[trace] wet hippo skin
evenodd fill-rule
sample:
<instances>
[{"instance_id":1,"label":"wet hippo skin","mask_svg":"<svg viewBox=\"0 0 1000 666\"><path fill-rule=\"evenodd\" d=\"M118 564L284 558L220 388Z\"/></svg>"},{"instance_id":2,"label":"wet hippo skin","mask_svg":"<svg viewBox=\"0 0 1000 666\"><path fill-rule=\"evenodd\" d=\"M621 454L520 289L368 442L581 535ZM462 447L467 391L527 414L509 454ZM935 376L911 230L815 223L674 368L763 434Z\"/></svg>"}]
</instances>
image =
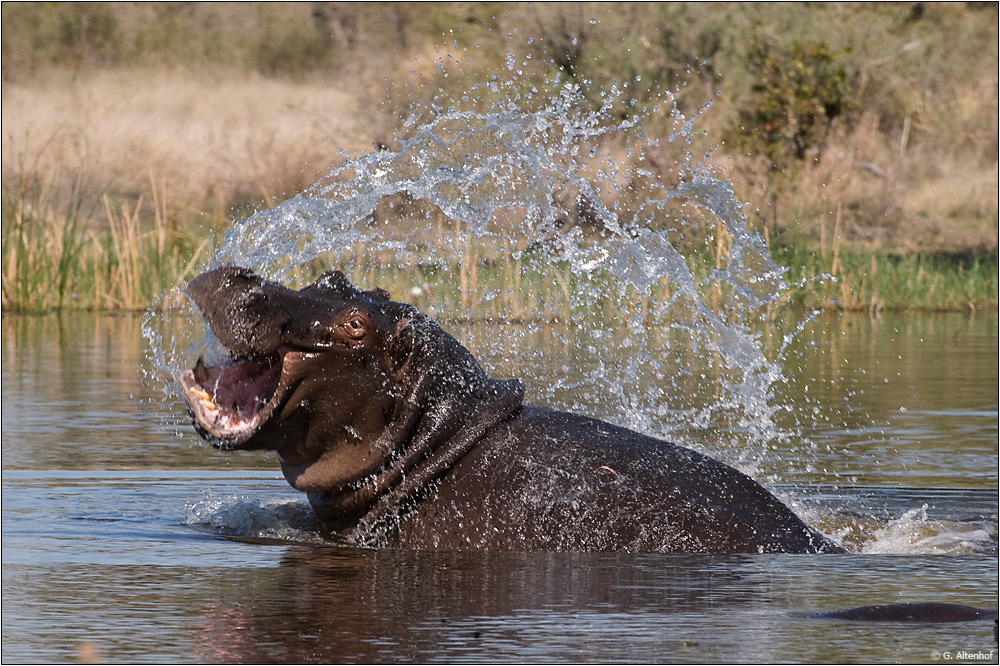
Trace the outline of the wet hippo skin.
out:
<instances>
[{"instance_id":1,"label":"wet hippo skin","mask_svg":"<svg viewBox=\"0 0 1000 666\"><path fill-rule=\"evenodd\" d=\"M872 605L836 611L812 614L815 618L853 621L876 622L939 623L944 622L959 622L997 619L997 611L976 608L963 605L931 602L933 603L913 603Z\"/></svg>"},{"instance_id":2,"label":"wet hippo skin","mask_svg":"<svg viewBox=\"0 0 1000 666\"><path fill-rule=\"evenodd\" d=\"M523 388L517 380L495 381L484 372L470 353L431 319L408 304L392 302L384 290L359 291L338 271L329 272L298 292L235 266L207 272L192 281L187 290L232 358L212 367L201 360L178 378L196 429L220 450L274 449L290 485L304 492L321 520L361 545L445 549L697 552L843 552L841 548L806 524L759 484L736 470L700 453L588 417L522 404Z\"/></svg>"}]
</instances>

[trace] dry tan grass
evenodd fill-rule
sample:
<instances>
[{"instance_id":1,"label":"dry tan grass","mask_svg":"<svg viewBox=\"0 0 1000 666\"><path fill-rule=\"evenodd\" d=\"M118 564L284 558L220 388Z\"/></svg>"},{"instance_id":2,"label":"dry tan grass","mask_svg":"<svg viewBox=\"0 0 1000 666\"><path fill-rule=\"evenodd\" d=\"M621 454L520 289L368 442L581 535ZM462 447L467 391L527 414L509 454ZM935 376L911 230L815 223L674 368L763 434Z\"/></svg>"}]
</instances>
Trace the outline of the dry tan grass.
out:
<instances>
[{"instance_id":1,"label":"dry tan grass","mask_svg":"<svg viewBox=\"0 0 1000 666\"><path fill-rule=\"evenodd\" d=\"M863 111L851 130L834 135L817 163L804 165L794 173L794 179L781 175L768 183L766 163L748 159L726 160L724 164L739 196L750 202L749 209L775 226L769 232L782 234L782 242L800 238L809 246L829 245L838 205L842 211L843 227L838 241L865 251L990 254L997 252L1000 181L996 153L996 125L996 84L954 91L945 103L925 101L904 128L882 128L875 113Z\"/></svg>"},{"instance_id":2,"label":"dry tan grass","mask_svg":"<svg viewBox=\"0 0 1000 666\"><path fill-rule=\"evenodd\" d=\"M353 96L334 86L276 80L244 74L239 76L195 75L171 71L96 70L78 77L63 76L27 84L3 83L4 272L4 309L36 311L62 307L142 309L166 285L188 274L196 263L203 260L215 234L251 208L281 200L311 184L344 158L337 152L369 149L373 131L366 126Z\"/></svg>"},{"instance_id":3,"label":"dry tan grass","mask_svg":"<svg viewBox=\"0 0 1000 666\"><path fill-rule=\"evenodd\" d=\"M141 194L150 200L152 182L181 209L206 212L214 225L241 213L243 208L281 199L305 187L342 160L337 151L366 151L374 140L386 140L386 120L367 115L378 103L372 87L341 75L337 85L263 77L250 73L223 75L219 70L197 73L160 69L92 69L78 75L53 73L45 80L3 84L3 176L6 183L37 159L36 173L88 171L94 202L102 189L134 201ZM862 115L850 133L834 137L819 164L799 171L793 181L780 182L754 178L768 169L745 157L723 161L738 194L780 233L792 229L809 242L822 242L839 203L843 212L843 241L881 250L995 251L997 244L996 84L992 79L913 103L912 121L904 127L881 128L875 114ZM463 54L429 49L407 65L420 74L402 77L416 89L436 70L435 62L461 69ZM713 134L722 120L712 112L704 121ZM103 206L97 205L99 221L106 222Z\"/></svg>"},{"instance_id":4,"label":"dry tan grass","mask_svg":"<svg viewBox=\"0 0 1000 666\"><path fill-rule=\"evenodd\" d=\"M221 207L245 200L281 198L286 188L310 184L338 160L337 151L369 149L373 132L359 115L354 97L335 87L314 83L296 83L243 74L230 77L164 71L98 70L79 77L28 84L3 83L3 177L8 180L23 162L38 160L37 172L45 173L56 167L90 170L91 182L123 194L148 192L151 174L175 200L196 207L211 207L214 215L226 216Z\"/></svg>"}]
</instances>

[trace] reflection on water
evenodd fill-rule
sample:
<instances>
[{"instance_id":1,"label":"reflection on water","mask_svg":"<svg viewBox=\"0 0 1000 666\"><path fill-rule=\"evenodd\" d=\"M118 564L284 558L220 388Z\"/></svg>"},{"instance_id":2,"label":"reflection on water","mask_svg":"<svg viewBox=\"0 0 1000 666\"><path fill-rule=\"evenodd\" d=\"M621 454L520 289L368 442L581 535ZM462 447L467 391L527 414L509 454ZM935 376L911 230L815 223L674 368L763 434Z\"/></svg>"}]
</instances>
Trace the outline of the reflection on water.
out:
<instances>
[{"instance_id":1,"label":"reflection on water","mask_svg":"<svg viewBox=\"0 0 1000 666\"><path fill-rule=\"evenodd\" d=\"M786 379L776 399L793 405L782 425L790 435L764 456L744 456L720 424L678 425L669 414L653 415L654 429L738 464L745 464L809 520L859 554L844 556L684 556L550 553L528 554L465 554L368 551L340 547L314 523L304 498L288 487L268 453L225 455L202 444L187 424L180 402L141 385L135 366L145 363L138 318L79 315L3 318L3 648L3 663L72 660L84 641L110 661L328 662L333 661L896 661L927 662L935 650L980 649L997 654L990 623L930 627L813 620L807 613L880 602L939 601L997 607L997 315L821 316L800 334L786 358ZM554 385L537 372L525 373L530 401L585 410L589 403L562 373L562 355L579 353L574 331L552 327L546 339L523 341L546 349ZM596 400L587 413L622 423L611 402ZM472 348L490 330L449 325ZM487 368L496 361L480 349Z\"/></svg>"},{"instance_id":2,"label":"reflection on water","mask_svg":"<svg viewBox=\"0 0 1000 666\"><path fill-rule=\"evenodd\" d=\"M829 594L830 588L856 577L832 558L663 556L572 554L417 554L401 552L336 552L292 548L250 596L239 594L245 583L237 578L218 604L205 610L207 657L223 661L320 660L399 661L508 659L518 661L545 659L569 661L744 661L775 663L794 653L798 661L854 659L885 656L884 647L854 645L860 631L819 650L802 639L824 629L804 616L819 605L852 603L850 593ZM880 566L876 557L863 563L890 577L884 588L902 585L899 568ZM290 647L284 638L297 632L307 638ZM802 588L828 590L823 601ZM883 627L869 634L885 638L894 630ZM944 578L956 571L946 566L934 573ZM989 627L979 626L967 634L988 633Z\"/></svg>"},{"instance_id":3,"label":"reflection on water","mask_svg":"<svg viewBox=\"0 0 1000 666\"><path fill-rule=\"evenodd\" d=\"M821 317L803 332L796 343L796 353L786 363L786 372L796 377L778 399L794 405L803 438L813 443L818 456L813 464L828 481L852 484L979 488L997 488L998 331L996 314L983 316L891 314L875 318L845 315Z\"/></svg>"},{"instance_id":4,"label":"reflection on water","mask_svg":"<svg viewBox=\"0 0 1000 666\"><path fill-rule=\"evenodd\" d=\"M138 369L147 365L139 316L128 314L117 316L71 313L45 316L4 316L2 321L3 373L3 469L122 469L192 467L225 468L231 460L213 454L191 438L183 401L172 395L165 400L155 389L142 384ZM270 468L269 456L246 454L236 464L243 469ZM149 405L156 404L158 409L152 412Z\"/></svg>"},{"instance_id":5,"label":"reflection on water","mask_svg":"<svg viewBox=\"0 0 1000 666\"><path fill-rule=\"evenodd\" d=\"M221 494L233 498L231 504L292 507L300 503L274 474L258 472L4 472L3 662L68 660L85 640L110 660L264 663L443 661L824 662L927 661L931 652L954 644L990 648L991 624L902 626L815 620L808 614L867 603L931 600L994 606L997 586L995 555L718 556L550 553L427 553L221 539L192 528L180 519L196 496L211 505Z\"/></svg>"}]
</instances>

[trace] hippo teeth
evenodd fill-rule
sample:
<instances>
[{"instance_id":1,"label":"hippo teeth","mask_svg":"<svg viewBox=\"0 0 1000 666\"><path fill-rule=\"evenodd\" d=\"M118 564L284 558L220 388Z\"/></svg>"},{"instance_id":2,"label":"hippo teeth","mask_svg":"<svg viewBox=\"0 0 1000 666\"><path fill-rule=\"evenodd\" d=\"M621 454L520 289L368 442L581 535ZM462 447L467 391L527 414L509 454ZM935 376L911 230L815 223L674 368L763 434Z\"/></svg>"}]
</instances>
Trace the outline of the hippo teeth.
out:
<instances>
[{"instance_id":1,"label":"hippo teeth","mask_svg":"<svg viewBox=\"0 0 1000 666\"><path fill-rule=\"evenodd\" d=\"M198 386L196 386L191 388L191 392L202 400L211 402L211 397L208 392Z\"/></svg>"},{"instance_id":2,"label":"hippo teeth","mask_svg":"<svg viewBox=\"0 0 1000 666\"><path fill-rule=\"evenodd\" d=\"M218 406L214 401L209 393L199 386L194 386L190 388L191 393L199 399L202 406L211 411L217 410ZM195 369L194 373L195 379L200 382L208 380L208 373L200 358L199 362ZM198 380L199 370L199 366L203 375L203 380Z\"/></svg>"}]
</instances>

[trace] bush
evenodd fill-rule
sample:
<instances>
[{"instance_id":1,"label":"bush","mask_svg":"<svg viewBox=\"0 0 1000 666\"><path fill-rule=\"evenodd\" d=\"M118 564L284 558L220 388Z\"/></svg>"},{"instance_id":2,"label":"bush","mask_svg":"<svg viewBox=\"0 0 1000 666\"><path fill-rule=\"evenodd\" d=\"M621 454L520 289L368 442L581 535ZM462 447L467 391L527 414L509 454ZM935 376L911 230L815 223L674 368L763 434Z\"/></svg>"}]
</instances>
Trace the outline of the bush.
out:
<instances>
[{"instance_id":1,"label":"bush","mask_svg":"<svg viewBox=\"0 0 1000 666\"><path fill-rule=\"evenodd\" d=\"M789 48L779 48L766 38L758 37L749 44L747 68L754 80L750 97L744 107L739 109L734 122L728 129L727 141L745 152L765 155L770 159L775 170L782 170L795 160L815 159L822 151L834 121L849 109L847 70L837 61L837 55L825 46L815 42L793 42Z\"/></svg>"},{"instance_id":2,"label":"bush","mask_svg":"<svg viewBox=\"0 0 1000 666\"><path fill-rule=\"evenodd\" d=\"M60 63L75 63L79 66L110 65L117 62L121 40L118 18L108 3L75 2L71 3L45 3L3 3L2 38L3 78L7 79L12 71L31 73L45 66Z\"/></svg>"}]
</instances>

